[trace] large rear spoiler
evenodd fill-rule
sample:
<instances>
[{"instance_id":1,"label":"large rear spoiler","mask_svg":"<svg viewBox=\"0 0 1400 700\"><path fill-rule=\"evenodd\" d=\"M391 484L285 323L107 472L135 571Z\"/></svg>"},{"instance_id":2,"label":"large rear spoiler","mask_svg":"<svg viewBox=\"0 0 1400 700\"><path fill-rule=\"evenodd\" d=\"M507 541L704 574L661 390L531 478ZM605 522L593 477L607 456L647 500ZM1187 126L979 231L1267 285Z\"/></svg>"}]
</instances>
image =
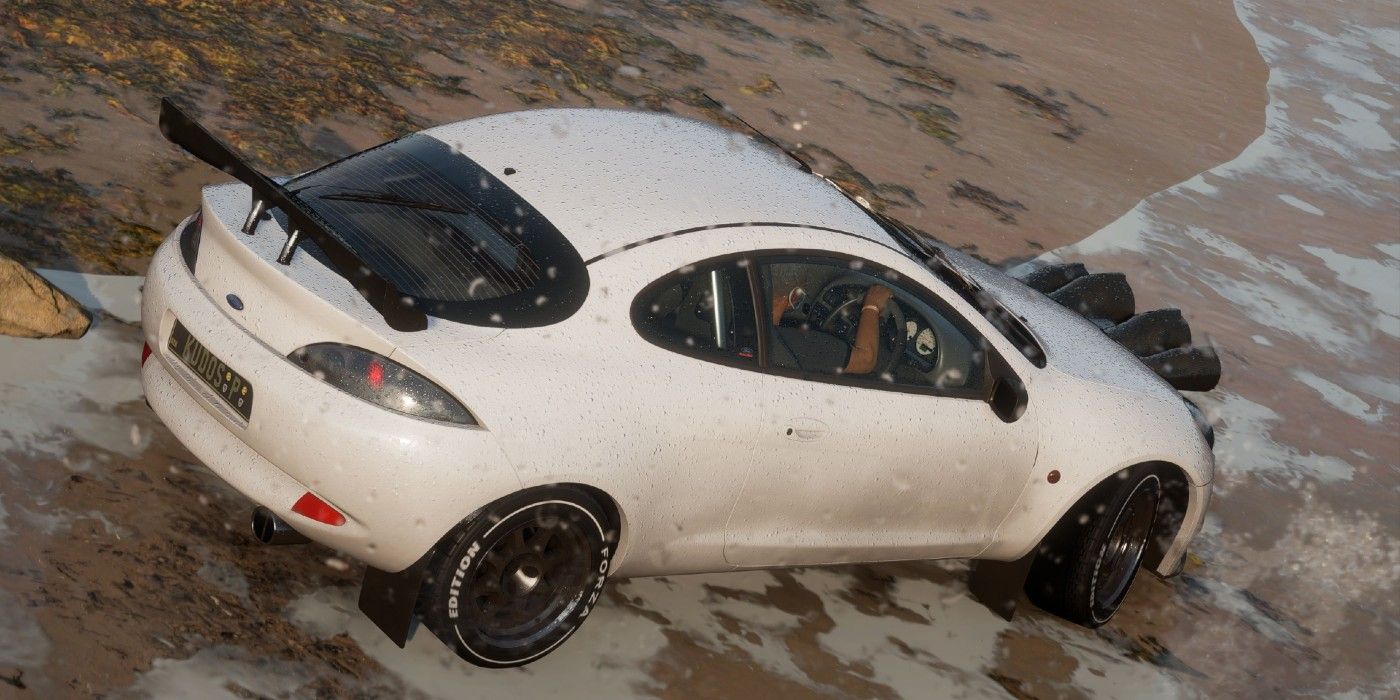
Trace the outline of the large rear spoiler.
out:
<instances>
[{"instance_id":1,"label":"large rear spoiler","mask_svg":"<svg viewBox=\"0 0 1400 700\"><path fill-rule=\"evenodd\" d=\"M244 233L254 234L258 222L269 210L278 209L287 216L289 233L277 262L289 265L292 256L303 237L310 239L322 250L336 272L349 281L394 330L408 332L422 330L427 327L426 313L414 307L414 300L401 292L389 281L369 268L363 260L330 233L328 225L293 193L253 167L233 150L182 111L168 98L162 98L159 120L160 129L166 138L200 160L227 173L250 187L252 191L252 202Z\"/></svg>"}]
</instances>

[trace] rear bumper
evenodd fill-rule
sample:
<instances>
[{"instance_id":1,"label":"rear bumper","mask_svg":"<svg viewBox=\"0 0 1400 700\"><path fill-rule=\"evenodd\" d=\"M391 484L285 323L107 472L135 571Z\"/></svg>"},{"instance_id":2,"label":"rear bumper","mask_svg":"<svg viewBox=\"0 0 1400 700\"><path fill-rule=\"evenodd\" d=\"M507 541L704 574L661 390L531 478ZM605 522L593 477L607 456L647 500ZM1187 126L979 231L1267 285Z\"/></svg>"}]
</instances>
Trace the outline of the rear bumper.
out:
<instances>
[{"instance_id":1,"label":"rear bumper","mask_svg":"<svg viewBox=\"0 0 1400 700\"><path fill-rule=\"evenodd\" d=\"M141 370L148 401L176 437L210 469L256 503L264 505L308 537L386 571L398 571L415 562L444 534L479 507L520 488L519 478L491 434L483 429L422 421L389 411L342 393L305 372L243 330L194 280L178 254L174 235L159 248L149 268L142 300L143 333L154 353ZM255 390L251 415L246 423L205 386L168 349L166 343L176 318L207 348L250 382ZM327 525L291 512L292 504L310 490L345 514L347 522L340 526Z\"/></svg>"}]
</instances>

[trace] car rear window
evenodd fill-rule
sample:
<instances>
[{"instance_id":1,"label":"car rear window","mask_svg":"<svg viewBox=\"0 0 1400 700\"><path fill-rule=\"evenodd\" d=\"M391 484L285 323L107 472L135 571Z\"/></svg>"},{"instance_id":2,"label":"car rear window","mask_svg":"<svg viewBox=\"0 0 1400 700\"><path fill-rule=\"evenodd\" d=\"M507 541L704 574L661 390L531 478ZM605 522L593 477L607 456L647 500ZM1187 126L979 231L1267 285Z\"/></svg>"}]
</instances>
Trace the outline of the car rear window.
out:
<instances>
[{"instance_id":1,"label":"car rear window","mask_svg":"<svg viewBox=\"0 0 1400 700\"><path fill-rule=\"evenodd\" d=\"M580 257L560 231L499 179L450 145L424 134L414 134L341 160L290 181L287 188L326 222L329 232L372 269L428 313L463 322L512 326L545 325L569 316L581 304L587 288L587 274Z\"/></svg>"}]
</instances>

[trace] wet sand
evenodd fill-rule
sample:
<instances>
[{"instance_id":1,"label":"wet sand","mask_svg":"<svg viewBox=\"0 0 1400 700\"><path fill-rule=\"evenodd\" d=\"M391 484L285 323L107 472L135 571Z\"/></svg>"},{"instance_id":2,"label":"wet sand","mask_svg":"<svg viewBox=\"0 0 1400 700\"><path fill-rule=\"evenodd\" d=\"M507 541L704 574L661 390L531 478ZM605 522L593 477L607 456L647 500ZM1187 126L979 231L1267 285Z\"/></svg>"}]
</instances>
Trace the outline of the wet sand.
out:
<instances>
[{"instance_id":1,"label":"wet sand","mask_svg":"<svg viewBox=\"0 0 1400 700\"><path fill-rule=\"evenodd\" d=\"M1224 0L987 4L784 2L715 5L705 2L525 3L513 13L487 3L462 8L433 1L401 14L272 3L256 16L235 18L211 5L133 13L122 1L106 0L74 8L46 1L0 9L3 110L0 130L0 203L12 213L0 226L0 246L29 263L92 272L140 272L159 238L195 205L198 187L221 178L160 139L154 120L158 96L169 93L203 114L251 157L274 171L294 172L420 126L529 107L589 105L663 109L707 119L722 118L699 94L706 90L773 135L803 149L827 172L872 191L893 213L931 233L996 261L1023 256L1079 239L1119 215L1142 197L1238 153L1258 132L1264 101L1264 67L1247 35ZM169 33L192 39L187 47L171 46Z\"/></svg>"},{"instance_id":2,"label":"wet sand","mask_svg":"<svg viewBox=\"0 0 1400 700\"><path fill-rule=\"evenodd\" d=\"M319 547L258 548L244 532L249 504L192 460L140 401L132 304L139 278L65 277L108 315L82 341L0 341L0 686L0 697L118 695L207 697L392 695L751 697L1112 696L1390 694L1400 689L1395 582L1400 576L1396 510L1400 281L1394 106L1400 52L1381 3L1354 6L1344 18L1295 0L1169 3L835 3L774 0L765 4L537 3L504 18L481 8L465 14L492 28L446 47L410 15L359 32L419 43L385 48L384 63L427 78L365 84L361 109L338 94L297 98L306 120L270 131L249 116L264 93L243 94L204 60L142 63L204 79L205 112L265 164L288 171L371 144L408 126L544 104L634 104L716 119L693 94L702 87L930 233L999 262L1052 254L1130 273L1143 308L1177 304L1224 352L1226 381L1204 401L1220 423L1218 497L1185 576L1167 582L1143 575L1116 620L1092 633L1031 610L1007 624L967 596L963 563L916 563L618 581L580 634L547 659L519 671L487 672L462 664L426 633L399 651L354 610L358 567ZM95 272L141 271L142 252L194 204L198 184L218 179L161 143L151 124L156 90L167 74L138 72L96 31L64 44L76 30L46 4L0 9L0 59L6 67L0 95L0 250L46 266ZM384 74L350 61L345 74L368 79Z\"/></svg>"}]
</instances>

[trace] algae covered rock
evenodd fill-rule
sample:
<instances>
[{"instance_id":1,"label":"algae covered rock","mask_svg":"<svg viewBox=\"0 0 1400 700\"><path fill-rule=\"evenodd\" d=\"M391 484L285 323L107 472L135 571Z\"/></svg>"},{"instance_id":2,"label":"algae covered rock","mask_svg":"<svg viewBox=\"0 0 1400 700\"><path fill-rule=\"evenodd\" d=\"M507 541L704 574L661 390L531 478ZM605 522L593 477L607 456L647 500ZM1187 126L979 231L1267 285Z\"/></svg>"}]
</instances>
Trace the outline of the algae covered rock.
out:
<instances>
[{"instance_id":1,"label":"algae covered rock","mask_svg":"<svg viewBox=\"0 0 1400 700\"><path fill-rule=\"evenodd\" d=\"M91 318L78 302L20 263L0 255L0 334L29 338L77 338L82 336L90 326Z\"/></svg>"}]
</instances>

